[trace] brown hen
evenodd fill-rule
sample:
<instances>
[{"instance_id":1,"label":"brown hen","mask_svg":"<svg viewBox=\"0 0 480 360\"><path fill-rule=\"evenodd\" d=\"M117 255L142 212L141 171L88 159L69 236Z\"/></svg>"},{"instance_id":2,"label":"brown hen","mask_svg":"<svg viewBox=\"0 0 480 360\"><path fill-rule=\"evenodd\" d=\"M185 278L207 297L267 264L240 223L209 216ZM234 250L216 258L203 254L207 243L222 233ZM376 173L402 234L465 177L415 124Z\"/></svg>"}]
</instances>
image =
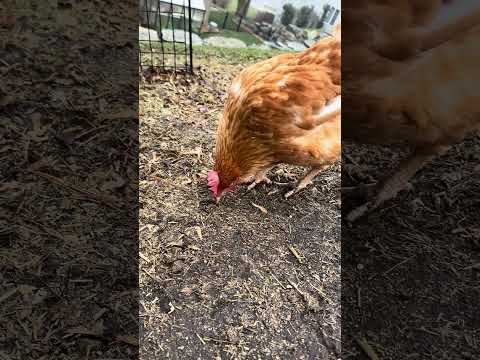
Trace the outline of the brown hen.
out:
<instances>
[{"instance_id":1,"label":"brown hen","mask_svg":"<svg viewBox=\"0 0 480 360\"><path fill-rule=\"evenodd\" d=\"M266 177L267 172L274 166L281 163L303 166L311 168L294 189L284 196L288 197L309 185L316 175L339 159L341 150L341 126L340 122L341 100L341 53L340 28L338 27L335 36L324 39L302 53L283 54L253 65L243 70L234 80L229 90L223 116L218 127L217 134L214 170L209 172L208 179L209 185L218 203L225 191L232 191L237 185L252 181L250 188L263 181L270 182Z\"/></svg>"}]
</instances>

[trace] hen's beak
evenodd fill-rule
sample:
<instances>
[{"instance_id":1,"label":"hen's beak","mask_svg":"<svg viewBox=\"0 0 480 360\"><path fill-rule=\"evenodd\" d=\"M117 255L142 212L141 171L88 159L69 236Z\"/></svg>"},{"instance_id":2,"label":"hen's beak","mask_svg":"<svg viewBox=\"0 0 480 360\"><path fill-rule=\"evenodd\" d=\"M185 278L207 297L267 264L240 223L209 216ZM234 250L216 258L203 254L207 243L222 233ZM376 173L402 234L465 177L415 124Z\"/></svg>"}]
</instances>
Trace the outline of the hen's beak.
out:
<instances>
[{"instance_id":1,"label":"hen's beak","mask_svg":"<svg viewBox=\"0 0 480 360\"><path fill-rule=\"evenodd\" d=\"M221 196L217 196L219 197L215 197L216 204L220 204L219 203L221 199Z\"/></svg>"}]
</instances>

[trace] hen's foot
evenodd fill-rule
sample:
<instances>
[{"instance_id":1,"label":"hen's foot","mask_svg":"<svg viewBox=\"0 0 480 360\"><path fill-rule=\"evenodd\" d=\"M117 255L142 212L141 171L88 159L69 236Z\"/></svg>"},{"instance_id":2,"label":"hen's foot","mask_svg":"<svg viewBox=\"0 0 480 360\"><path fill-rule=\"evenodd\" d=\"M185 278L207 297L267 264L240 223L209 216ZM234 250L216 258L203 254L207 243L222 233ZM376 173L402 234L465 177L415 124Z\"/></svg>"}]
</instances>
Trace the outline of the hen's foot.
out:
<instances>
[{"instance_id":1,"label":"hen's foot","mask_svg":"<svg viewBox=\"0 0 480 360\"><path fill-rule=\"evenodd\" d=\"M254 181L247 187L248 190L252 190L254 188L259 184L263 183L270 184L272 183L272 181L264 175L261 177L255 177Z\"/></svg>"},{"instance_id":2,"label":"hen's foot","mask_svg":"<svg viewBox=\"0 0 480 360\"><path fill-rule=\"evenodd\" d=\"M327 165L324 166L312 168L297 184L295 188L284 195L285 199L287 199L313 183L313 179L322 171L329 166Z\"/></svg>"},{"instance_id":3,"label":"hen's foot","mask_svg":"<svg viewBox=\"0 0 480 360\"><path fill-rule=\"evenodd\" d=\"M299 183L295 188L288 192L284 195L285 199L287 199L293 195L299 192L303 189L312 184L314 182L310 181L309 182L305 182L301 184Z\"/></svg>"},{"instance_id":4,"label":"hen's foot","mask_svg":"<svg viewBox=\"0 0 480 360\"><path fill-rule=\"evenodd\" d=\"M268 177L267 179L266 175L269 171L271 168L270 166L259 171L255 174L253 178L253 182L246 188L249 190L251 190L256 187L256 185L260 184L261 183L271 184L272 182Z\"/></svg>"}]
</instances>

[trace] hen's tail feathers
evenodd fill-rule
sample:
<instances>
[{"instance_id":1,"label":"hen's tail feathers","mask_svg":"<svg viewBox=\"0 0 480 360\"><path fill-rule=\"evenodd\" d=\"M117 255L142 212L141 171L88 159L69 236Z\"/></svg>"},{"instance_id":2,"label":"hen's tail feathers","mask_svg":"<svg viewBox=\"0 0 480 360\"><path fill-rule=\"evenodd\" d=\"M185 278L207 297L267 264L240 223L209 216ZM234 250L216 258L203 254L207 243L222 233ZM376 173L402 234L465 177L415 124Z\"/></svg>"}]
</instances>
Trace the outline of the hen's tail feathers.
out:
<instances>
[{"instance_id":1,"label":"hen's tail feathers","mask_svg":"<svg viewBox=\"0 0 480 360\"><path fill-rule=\"evenodd\" d=\"M480 24L480 9L475 11L470 14L460 18L453 22L443 26L439 28L426 33L422 37L422 51L426 51L436 47L463 34L472 28Z\"/></svg>"},{"instance_id":2,"label":"hen's tail feathers","mask_svg":"<svg viewBox=\"0 0 480 360\"><path fill-rule=\"evenodd\" d=\"M315 116L314 121L315 126L318 126L328 121L341 114L341 95L339 95L333 99L324 106L319 113Z\"/></svg>"}]
</instances>

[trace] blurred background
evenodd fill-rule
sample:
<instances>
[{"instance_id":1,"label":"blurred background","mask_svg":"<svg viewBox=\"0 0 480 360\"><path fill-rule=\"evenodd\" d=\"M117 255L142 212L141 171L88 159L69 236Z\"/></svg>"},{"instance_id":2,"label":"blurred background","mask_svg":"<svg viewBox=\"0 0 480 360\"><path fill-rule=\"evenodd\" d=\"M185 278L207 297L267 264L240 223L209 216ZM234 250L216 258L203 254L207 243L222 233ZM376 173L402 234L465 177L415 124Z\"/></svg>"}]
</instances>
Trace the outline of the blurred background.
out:
<instances>
[{"instance_id":1,"label":"blurred background","mask_svg":"<svg viewBox=\"0 0 480 360\"><path fill-rule=\"evenodd\" d=\"M139 0L139 15L140 19L139 36L141 48L141 61L143 65L159 66L168 69L192 71L193 56L191 56L193 47L210 46L228 48L253 48L266 50L271 49L287 51L301 51L309 47L323 37L330 35L335 25L340 22L340 0L215 0ZM160 57L152 56L156 52L162 53Z\"/></svg>"}]
</instances>

